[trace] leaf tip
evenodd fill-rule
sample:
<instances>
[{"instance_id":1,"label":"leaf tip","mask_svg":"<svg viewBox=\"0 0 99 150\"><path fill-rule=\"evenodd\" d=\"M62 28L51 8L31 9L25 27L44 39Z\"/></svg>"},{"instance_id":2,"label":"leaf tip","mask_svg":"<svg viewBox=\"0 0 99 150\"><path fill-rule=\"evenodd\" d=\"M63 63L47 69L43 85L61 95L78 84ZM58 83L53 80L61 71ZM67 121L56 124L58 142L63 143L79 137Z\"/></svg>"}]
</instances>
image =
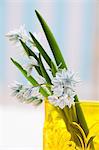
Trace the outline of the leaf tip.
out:
<instances>
[{"instance_id":1,"label":"leaf tip","mask_svg":"<svg viewBox=\"0 0 99 150\"><path fill-rule=\"evenodd\" d=\"M36 9L35 12L38 18L41 18L41 15L40 14Z\"/></svg>"},{"instance_id":2,"label":"leaf tip","mask_svg":"<svg viewBox=\"0 0 99 150\"><path fill-rule=\"evenodd\" d=\"M22 43L24 42L20 39L18 40Z\"/></svg>"},{"instance_id":3,"label":"leaf tip","mask_svg":"<svg viewBox=\"0 0 99 150\"><path fill-rule=\"evenodd\" d=\"M35 8L35 12L37 16L38 14L38 12Z\"/></svg>"},{"instance_id":4,"label":"leaf tip","mask_svg":"<svg viewBox=\"0 0 99 150\"><path fill-rule=\"evenodd\" d=\"M14 61L12 57L9 58L11 59L9 60Z\"/></svg>"},{"instance_id":5,"label":"leaf tip","mask_svg":"<svg viewBox=\"0 0 99 150\"><path fill-rule=\"evenodd\" d=\"M29 33L32 38L34 37L32 33L30 31Z\"/></svg>"}]
</instances>

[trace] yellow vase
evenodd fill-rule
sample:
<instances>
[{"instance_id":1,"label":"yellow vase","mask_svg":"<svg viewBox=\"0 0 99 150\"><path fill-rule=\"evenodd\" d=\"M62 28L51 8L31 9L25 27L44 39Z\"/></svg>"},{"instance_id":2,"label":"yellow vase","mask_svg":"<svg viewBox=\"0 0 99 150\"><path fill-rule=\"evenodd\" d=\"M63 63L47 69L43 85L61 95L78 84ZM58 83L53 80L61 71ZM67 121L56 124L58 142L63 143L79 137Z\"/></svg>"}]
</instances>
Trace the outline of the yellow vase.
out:
<instances>
[{"instance_id":1,"label":"yellow vase","mask_svg":"<svg viewBox=\"0 0 99 150\"><path fill-rule=\"evenodd\" d=\"M81 143L82 147L77 146L71 139L71 135L67 130L66 126L62 118L58 112L56 111L55 107L48 103L48 101L46 101L45 104L45 115L44 132L44 141L43 146L44 144L43 150L93 150L93 148L90 148L89 146L85 149L84 146L83 141L79 139ZM87 137L85 137L85 141L87 144L88 145L88 142L93 138L94 150L98 150L99 150L99 103L97 102L92 101L88 102L84 101L79 103L81 107L83 112L89 129L89 133ZM82 132L84 131L81 128Z\"/></svg>"}]
</instances>

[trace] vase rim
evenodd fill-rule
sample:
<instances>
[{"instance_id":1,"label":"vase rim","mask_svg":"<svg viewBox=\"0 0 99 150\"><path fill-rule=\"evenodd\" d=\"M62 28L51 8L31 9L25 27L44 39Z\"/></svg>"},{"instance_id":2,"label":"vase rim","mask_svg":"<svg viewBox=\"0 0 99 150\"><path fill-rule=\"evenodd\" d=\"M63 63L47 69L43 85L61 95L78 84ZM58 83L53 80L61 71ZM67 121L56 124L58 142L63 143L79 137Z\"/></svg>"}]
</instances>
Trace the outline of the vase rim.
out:
<instances>
[{"instance_id":1,"label":"vase rim","mask_svg":"<svg viewBox=\"0 0 99 150\"><path fill-rule=\"evenodd\" d=\"M88 99L85 100L83 99L81 100L77 103L84 102L95 103L99 103L99 100L94 100L90 99L92 100L86 100Z\"/></svg>"},{"instance_id":2,"label":"vase rim","mask_svg":"<svg viewBox=\"0 0 99 150\"><path fill-rule=\"evenodd\" d=\"M90 105L99 105L99 101L97 100L98 101L94 100L81 100L78 102L73 103L75 104L79 104Z\"/></svg>"}]
</instances>

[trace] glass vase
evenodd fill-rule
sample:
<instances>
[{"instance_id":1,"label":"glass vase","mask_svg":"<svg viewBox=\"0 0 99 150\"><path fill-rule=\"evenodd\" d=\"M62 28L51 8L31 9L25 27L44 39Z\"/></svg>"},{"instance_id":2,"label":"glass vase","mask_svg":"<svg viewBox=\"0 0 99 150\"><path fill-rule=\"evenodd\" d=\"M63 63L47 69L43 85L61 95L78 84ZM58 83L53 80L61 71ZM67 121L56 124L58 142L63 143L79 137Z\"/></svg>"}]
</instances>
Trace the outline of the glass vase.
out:
<instances>
[{"instance_id":1,"label":"glass vase","mask_svg":"<svg viewBox=\"0 0 99 150\"><path fill-rule=\"evenodd\" d=\"M82 110L89 130L88 136L84 137L85 136L83 132L84 132L82 128L80 126L79 128L79 124L74 123L73 125L77 127L78 125L78 127L77 130L73 130L72 130L71 134L68 130L63 118L62 118L60 114L56 109L55 107L48 103L50 102L46 101L45 104L45 120L43 134L43 150L99 150L99 103L94 101L82 101L75 105L77 105L79 104ZM83 135L79 136L78 131L80 134L80 129ZM74 139L71 138L71 135L74 134ZM88 143L90 143L94 146L92 146ZM73 129L73 127L71 128Z\"/></svg>"}]
</instances>

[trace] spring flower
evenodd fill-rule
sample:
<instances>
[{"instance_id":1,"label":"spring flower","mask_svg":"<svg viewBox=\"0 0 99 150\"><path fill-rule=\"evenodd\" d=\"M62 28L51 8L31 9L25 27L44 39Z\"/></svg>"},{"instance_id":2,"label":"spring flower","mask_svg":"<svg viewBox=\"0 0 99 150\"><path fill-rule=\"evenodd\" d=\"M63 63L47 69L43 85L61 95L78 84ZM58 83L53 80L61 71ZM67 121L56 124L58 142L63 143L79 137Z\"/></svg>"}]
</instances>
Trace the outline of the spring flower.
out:
<instances>
[{"instance_id":1,"label":"spring flower","mask_svg":"<svg viewBox=\"0 0 99 150\"><path fill-rule=\"evenodd\" d=\"M20 46L20 41L18 40L22 40L34 53L38 56L39 53L34 42L30 36L28 34L26 30L25 25L22 25L18 28L20 29L17 29L13 30L6 34L6 35L9 39L11 41L16 44ZM42 34L40 33L34 33L34 36L38 39L36 40L42 41L43 39Z\"/></svg>"},{"instance_id":2,"label":"spring flower","mask_svg":"<svg viewBox=\"0 0 99 150\"><path fill-rule=\"evenodd\" d=\"M9 39L11 41L19 46L21 45L19 40L22 40L34 53L38 56L39 53L34 42L30 36L28 34L26 30L25 25L21 25L18 29L13 30L7 33L6 35ZM39 42L43 42L42 41L45 43L44 37L42 33L40 32L38 33L34 32L34 34L33 34Z\"/></svg>"},{"instance_id":3,"label":"spring flower","mask_svg":"<svg viewBox=\"0 0 99 150\"><path fill-rule=\"evenodd\" d=\"M12 95L15 96L23 89L23 85L16 81L12 84L10 85L12 86L8 86L12 89Z\"/></svg>"},{"instance_id":4,"label":"spring flower","mask_svg":"<svg viewBox=\"0 0 99 150\"><path fill-rule=\"evenodd\" d=\"M52 89L53 94L48 97L50 103L54 105L54 106L58 106L62 109L66 106L68 106L70 108L74 101L74 96L76 95L75 90L76 84L80 81L78 77L78 75L71 71L70 70L63 69L61 70L60 70L56 73L56 77L53 78L52 83L53 84Z\"/></svg>"},{"instance_id":5,"label":"spring flower","mask_svg":"<svg viewBox=\"0 0 99 150\"><path fill-rule=\"evenodd\" d=\"M60 70L56 73L56 77L54 78L52 82L53 82L54 85L58 85L56 84L61 85L62 85L66 87L71 87L69 88L75 89L73 88L77 86L76 85L80 82L80 79L77 73L72 72L74 71L68 70L67 71L64 67L64 69Z\"/></svg>"},{"instance_id":6,"label":"spring flower","mask_svg":"<svg viewBox=\"0 0 99 150\"><path fill-rule=\"evenodd\" d=\"M25 25L22 25L18 28L20 29L17 29L13 30L6 34L6 36L10 39L8 40L15 42L13 43L18 43L20 39L25 42L29 40L30 40L30 38L27 33L25 27Z\"/></svg>"},{"instance_id":7,"label":"spring flower","mask_svg":"<svg viewBox=\"0 0 99 150\"><path fill-rule=\"evenodd\" d=\"M24 93L27 89L24 85L21 84L16 81L9 87L12 89L12 96L16 96L17 99L20 99L20 101L24 101L25 99L23 95Z\"/></svg>"},{"instance_id":8,"label":"spring flower","mask_svg":"<svg viewBox=\"0 0 99 150\"><path fill-rule=\"evenodd\" d=\"M31 87L27 89L27 90L24 94L24 96L26 99L30 99L32 97L38 97L39 93L39 87L35 87L31 86Z\"/></svg>"},{"instance_id":9,"label":"spring flower","mask_svg":"<svg viewBox=\"0 0 99 150\"><path fill-rule=\"evenodd\" d=\"M41 103L44 99L44 98L39 91L40 87L39 86L37 87L32 87L32 86L28 88L27 91L26 90L23 96L26 100L25 101L26 103L30 103L31 102L35 105L37 105Z\"/></svg>"},{"instance_id":10,"label":"spring flower","mask_svg":"<svg viewBox=\"0 0 99 150\"><path fill-rule=\"evenodd\" d=\"M23 95L26 100L25 101L26 103L31 102L35 105L37 105L41 103L44 99L44 98L39 91L40 87L39 86L37 87L31 87L27 89L27 91L23 94L25 95Z\"/></svg>"},{"instance_id":11,"label":"spring flower","mask_svg":"<svg viewBox=\"0 0 99 150\"><path fill-rule=\"evenodd\" d=\"M12 95L15 96L17 96L15 97L21 101L21 102L28 103L34 103L32 104L36 105L40 103L44 100L44 98L39 91L40 87L38 86L39 87L27 86L23 85L17 82L15 82L11 87L12 91Z\"/></svg>"},{"instance_id":12,"label":"spring flower","mask_svg":"<svg viewBox=\"0 0 99 150\"><path fill-rule=\"evenodd\" d=\"M72 90L71 92L71 89L68 89L67 92L59 97L55 95L52 95L48 97L49 102L55 106L59 106L62 110L65 106L68 106L70 108L74 101L74 98L75 94Z\"/></svg>"},{"instance_id":13,"label":"spring flower","mask_svg":"<svg viewBox=\"0 0 99 150\"><path fill-rule=\"evenodd\" d=\"M64 94L64 95L60 97L61 102L60 105L61 108L64 108L64 105L63 106L62 103L63 100L65 102L63 104L64 104L69 107L70 109L71 107L74 102L74 100L75 92L68 88L66 94Z\"/></svg>"},{"instance_id":14,"label":"spring flower","mask_svg":"<svg viewBox=\"0 0 99 150\"><path fill-rule=\"evenodd\" d=\"M51 96L49 96L48 99L51 104L55 106L59 106L58 100L59 101L58 97L54 95Z\"/></svg>"},{"instance_id":15,"label":"spring flower","mask_svg":"<svg viewBox=\"0 0 99 150\"><path fill-rule=\"evenodd\" d=\"M38 62L37 61L34 57L30 56L29 59L30 57L28 64L26 65L27 75L28 76L30 76L33 68L34 66L38 66Z\"/></svg>"}]
</instances>

